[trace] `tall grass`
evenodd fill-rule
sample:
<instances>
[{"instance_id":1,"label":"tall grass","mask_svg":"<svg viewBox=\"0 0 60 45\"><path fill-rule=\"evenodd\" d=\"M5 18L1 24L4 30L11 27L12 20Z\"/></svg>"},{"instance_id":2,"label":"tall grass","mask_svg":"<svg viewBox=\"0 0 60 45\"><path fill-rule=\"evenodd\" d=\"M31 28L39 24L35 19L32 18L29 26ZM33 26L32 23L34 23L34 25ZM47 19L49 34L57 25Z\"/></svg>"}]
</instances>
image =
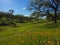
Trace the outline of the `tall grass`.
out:
<instances>
[{"instance_id":1,"label":"tall grass","mask_svg":"<svg viewBox=\"0 0 60 45\"><path fill-rule=\"evenodd\" d=\"M0 45L60 45L60 24L59 26L60 23L55 24L51 23L41 23L43 24L39 23L34 24L36 23L26 23L24 24L20 24L16 25L19 27L12 27L8 26L2 27L4 26L0 27Z\"/></svg>"}]
</instances>

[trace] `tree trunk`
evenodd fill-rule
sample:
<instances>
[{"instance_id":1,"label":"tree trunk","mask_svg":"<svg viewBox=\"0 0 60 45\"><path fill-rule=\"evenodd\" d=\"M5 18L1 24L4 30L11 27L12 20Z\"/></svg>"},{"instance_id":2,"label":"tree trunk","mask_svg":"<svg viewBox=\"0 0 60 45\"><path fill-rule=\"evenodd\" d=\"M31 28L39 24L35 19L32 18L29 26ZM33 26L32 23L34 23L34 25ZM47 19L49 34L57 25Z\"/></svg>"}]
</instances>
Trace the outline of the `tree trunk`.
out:
<instances>
[{"instance_id":1,"label":"tree trunk","mask_svg":"<svg viewBox=\"0 0 60 45\"><path fill-rule=\"evenodd\" d=\"M55 10L54 22L55 23L57 23L57 10Z\"/></svg>"}]
</instances>

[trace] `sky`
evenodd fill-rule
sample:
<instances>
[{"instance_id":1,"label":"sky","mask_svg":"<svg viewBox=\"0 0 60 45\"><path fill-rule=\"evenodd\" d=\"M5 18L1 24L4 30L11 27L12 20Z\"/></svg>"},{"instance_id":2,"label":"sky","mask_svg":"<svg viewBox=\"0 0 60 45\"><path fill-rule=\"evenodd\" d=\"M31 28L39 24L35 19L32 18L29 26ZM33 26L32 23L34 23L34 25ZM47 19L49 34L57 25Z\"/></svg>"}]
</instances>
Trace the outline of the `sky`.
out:
<instances>
[{"instance_id":1,"label":"sky","mask_svg":"<svg viewBox=\"0 0 60 45\"><path fill-rule=\"evenodd\" d=\"M26 16L30 14L30 12L26 9L28 5L29 0L0 0L0 11L4 11L7 12L11 9L13 9L15 11L14 14L22 14Z\"/></svg>"}]
</instances>

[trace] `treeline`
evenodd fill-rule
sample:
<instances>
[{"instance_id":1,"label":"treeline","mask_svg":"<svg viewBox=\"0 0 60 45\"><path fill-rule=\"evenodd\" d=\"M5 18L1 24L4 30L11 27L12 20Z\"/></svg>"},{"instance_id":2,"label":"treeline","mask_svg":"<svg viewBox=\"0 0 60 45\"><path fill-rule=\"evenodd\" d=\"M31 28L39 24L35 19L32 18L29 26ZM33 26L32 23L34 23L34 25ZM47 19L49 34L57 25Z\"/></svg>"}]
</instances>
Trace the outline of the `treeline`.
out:
<instances>
[{"instance_id":1,"label":"treeline","mask_svg":"<svg viewBox=\"0 0 60 45\"><path fill-rule=\"evenodd\" d=\"M42 19L42 22L46 22L47 21L50 22L55 20L54 17L54 13L51 13L51 15L48 14L48 12L46 13L34 12L32 12L31 17L35 17L33 18L38 21L39 20L40 20L40 23ZM58 12L56 18L56 20L60 20L60 12ZM40 18L41 19L39 19L39 18ZM44 21L44 20L45 20L45 21Z\"/></svg>"},{"instance_id":2,"label":"treeline","mask_svg":"<svg viewBox=\"0 0 60 45\"><path fill-rule=\"evenodd\" d=\"M39 13L39 12L32 12L32 14L30 16L25 16L21 14L13 14L14 12L13 10L9 10L9 12L0 11L0 26L6 26L6 25L9 25L10 26L11 25L11 26L16 26L17 23L27 23L27 22L33 22L36 23L36 22L43 23L45 22L46 23L46 22L54 21L54 18L53 17L54 15L52 14L52 16L47 15L45 19L43 19L44 17L43 17L44 15L42 16L42 14ZM60 13L58 13L58 15L57 15L57 20L60 20ZM46 14L45 15L46 15Z\"/></svg>"},{"instance_id":3,"label":"treeline","mask_svg":"<svg viewBox=\"0 0 60 45\"><path fill-rule=\"evenodd\" d=\"M13 13L7 12L2 12L4 11L0 12L0 26L3 25L3 26L8 25L12 25L16 26L16 23L24 23L31 22L33 18L31 17L25 16L21 14L18 14L14 15ZM11 10L11 12L12 12L12 11Z\"/></svg>"}]
</instances>

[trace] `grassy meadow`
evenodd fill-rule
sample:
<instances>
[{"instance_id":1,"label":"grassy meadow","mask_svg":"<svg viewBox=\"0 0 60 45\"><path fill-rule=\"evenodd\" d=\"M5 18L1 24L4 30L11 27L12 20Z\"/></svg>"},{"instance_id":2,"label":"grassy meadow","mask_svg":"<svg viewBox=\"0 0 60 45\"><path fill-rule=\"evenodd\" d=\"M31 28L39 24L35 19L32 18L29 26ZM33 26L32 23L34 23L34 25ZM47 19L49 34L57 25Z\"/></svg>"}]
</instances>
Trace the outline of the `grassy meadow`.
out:
<instances>
[{"instance_id":1,"label":"grassy meadow","mask_svg":"<svg viewBox=\"0 0 60 45\"><path fill-rule=\"evenodd\" d=\"M53 23L27 23L17 24L17 27L7 26L0 26L0 45L60 45L60 22L59 22L55 24Z\"/></svg>"}]
</instances>

